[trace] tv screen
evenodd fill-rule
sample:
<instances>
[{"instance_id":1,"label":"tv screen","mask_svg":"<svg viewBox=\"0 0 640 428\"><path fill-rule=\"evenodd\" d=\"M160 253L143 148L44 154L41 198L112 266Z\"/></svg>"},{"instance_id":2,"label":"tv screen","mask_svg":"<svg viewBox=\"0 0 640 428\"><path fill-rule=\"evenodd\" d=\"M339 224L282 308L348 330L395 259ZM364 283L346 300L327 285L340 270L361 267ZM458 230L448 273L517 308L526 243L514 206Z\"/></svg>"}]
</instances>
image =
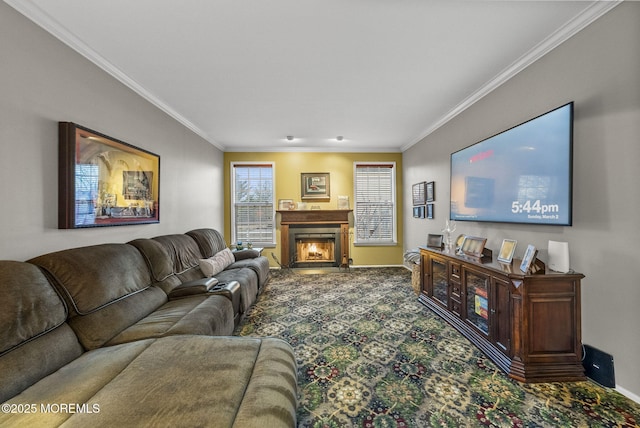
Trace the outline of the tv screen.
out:
<instances>
[{"instance_id":1,"label":"tv screen","mask_svg":"<svg viewBox=\"0 0 640 428\"><path fill-rule=\"evenodd\" d=\"M555 225L572 225L572 153L573 101L489 138L451 154L451 199L450 220L465 221L521 223Z\"/></svg>"}]
</instances>

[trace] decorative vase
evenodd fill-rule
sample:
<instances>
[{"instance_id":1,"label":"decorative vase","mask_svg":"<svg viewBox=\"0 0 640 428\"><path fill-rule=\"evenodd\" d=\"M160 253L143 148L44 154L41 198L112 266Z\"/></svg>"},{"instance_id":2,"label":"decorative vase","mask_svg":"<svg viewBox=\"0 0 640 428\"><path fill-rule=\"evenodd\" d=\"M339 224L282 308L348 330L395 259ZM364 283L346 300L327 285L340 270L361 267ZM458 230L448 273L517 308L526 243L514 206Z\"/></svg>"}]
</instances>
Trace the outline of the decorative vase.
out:
<instances>
[{"instance_id":1,"label":"decorative vase","mask_svg":"<svg viewBox=\"0 0 640 428\"><path fill-rule=\"evenodd\" d=\"M443 235L444 235L445 249L446 251L450 251L453 247L452 237L452 233L456 230L456 224L454 220L446 220L445 227L442 231Z\"/></svg>"}]
</instances>

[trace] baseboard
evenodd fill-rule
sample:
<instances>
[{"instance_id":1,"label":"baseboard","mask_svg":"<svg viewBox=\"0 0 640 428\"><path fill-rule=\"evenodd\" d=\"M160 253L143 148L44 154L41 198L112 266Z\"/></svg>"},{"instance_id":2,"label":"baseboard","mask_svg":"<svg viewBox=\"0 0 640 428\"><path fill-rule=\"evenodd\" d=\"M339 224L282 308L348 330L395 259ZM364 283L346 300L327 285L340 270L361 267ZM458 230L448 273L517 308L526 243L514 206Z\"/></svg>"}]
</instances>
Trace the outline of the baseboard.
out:
<instances>
[{"instance_id":1,"label":"baseboard","mask_svg":"<svg viewBox=\"0 0 640 428\"><path fill-rule=\"evenodd\" d=\"M407 270L411 270L411 267L407 266L403 264L397 264L393 265L350 265L350 268L378 268L399 267L403 267L407 269ZM284 269L278 266L270 266L269 269L274 270L281 270Z\"/></svg>"},{"instance_id":2,"label":"baseboard","mask_svg":"<svg viewBox=\"0 0 640 428\"><path fill-rule=\"evenodd\" d=\"M616 385L615 389L617 390L616 391L630 399L640 404L640 396L633 393L618 385Z\"/></svg>"},{"instance_id":3,"label":"baseboard","mask_svg":"<svg viewBox=\"0 0 640 428\"><path fill-rule=\"evenodd\" d=\"M355 265L349 266L352 268L379 268L398 267L407 267L402 264L396 264L392 265Z\"/></svg>"}]
</instances>

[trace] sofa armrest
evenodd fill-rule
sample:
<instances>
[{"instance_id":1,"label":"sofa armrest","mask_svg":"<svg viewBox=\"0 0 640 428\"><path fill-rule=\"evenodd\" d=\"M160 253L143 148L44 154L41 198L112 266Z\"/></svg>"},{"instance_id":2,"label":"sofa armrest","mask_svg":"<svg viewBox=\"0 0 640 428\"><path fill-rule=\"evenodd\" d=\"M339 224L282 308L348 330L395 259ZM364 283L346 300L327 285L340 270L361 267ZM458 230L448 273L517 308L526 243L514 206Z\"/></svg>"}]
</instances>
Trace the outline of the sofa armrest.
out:
<instances>
[{"instance_id":1,"label":"sofa armrest","mask_svg":"<svg viewBox=\"0 0 640 428\"><path fill-rule=\"evenodd\" d=\"M260 252L256 250L251 249L247 249L245 250L240 250L233 252L236 261L237 261L250 258L255 258L260 256Z\"/></svg>"},{"instance_id":2,"label":"sofa armrest","mask_svg":"<svg viewBox=\"0 0 640 428\"><path fill-rule=\"evenodd\" d=\"M175 298L198 294L203 294L209 291L218 284L218 280L212 276L207 278L201 278L194 280L185 282L179 285L172 290L168 295L169 298Z\"/></svg>"}]
</instances>

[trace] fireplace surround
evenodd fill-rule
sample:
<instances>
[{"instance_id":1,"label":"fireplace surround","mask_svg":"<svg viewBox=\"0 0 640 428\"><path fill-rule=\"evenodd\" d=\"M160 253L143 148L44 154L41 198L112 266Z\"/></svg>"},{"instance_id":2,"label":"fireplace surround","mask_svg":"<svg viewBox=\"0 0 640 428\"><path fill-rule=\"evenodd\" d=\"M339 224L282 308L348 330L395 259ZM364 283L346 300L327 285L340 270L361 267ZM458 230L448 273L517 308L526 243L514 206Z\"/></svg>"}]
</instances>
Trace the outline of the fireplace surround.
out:
<instances>
[{"instance_id":1,"label":"fireplace surround","mask_svg":"<svg viewBox=\"0 0 640 428\"><path fill-rule=\"evenodd\" d=\"M349 262L349 215L353 210L279 210L280 218L281 248L282 266L299 267L347 267Z\"/></svg>"}]
</instances>

